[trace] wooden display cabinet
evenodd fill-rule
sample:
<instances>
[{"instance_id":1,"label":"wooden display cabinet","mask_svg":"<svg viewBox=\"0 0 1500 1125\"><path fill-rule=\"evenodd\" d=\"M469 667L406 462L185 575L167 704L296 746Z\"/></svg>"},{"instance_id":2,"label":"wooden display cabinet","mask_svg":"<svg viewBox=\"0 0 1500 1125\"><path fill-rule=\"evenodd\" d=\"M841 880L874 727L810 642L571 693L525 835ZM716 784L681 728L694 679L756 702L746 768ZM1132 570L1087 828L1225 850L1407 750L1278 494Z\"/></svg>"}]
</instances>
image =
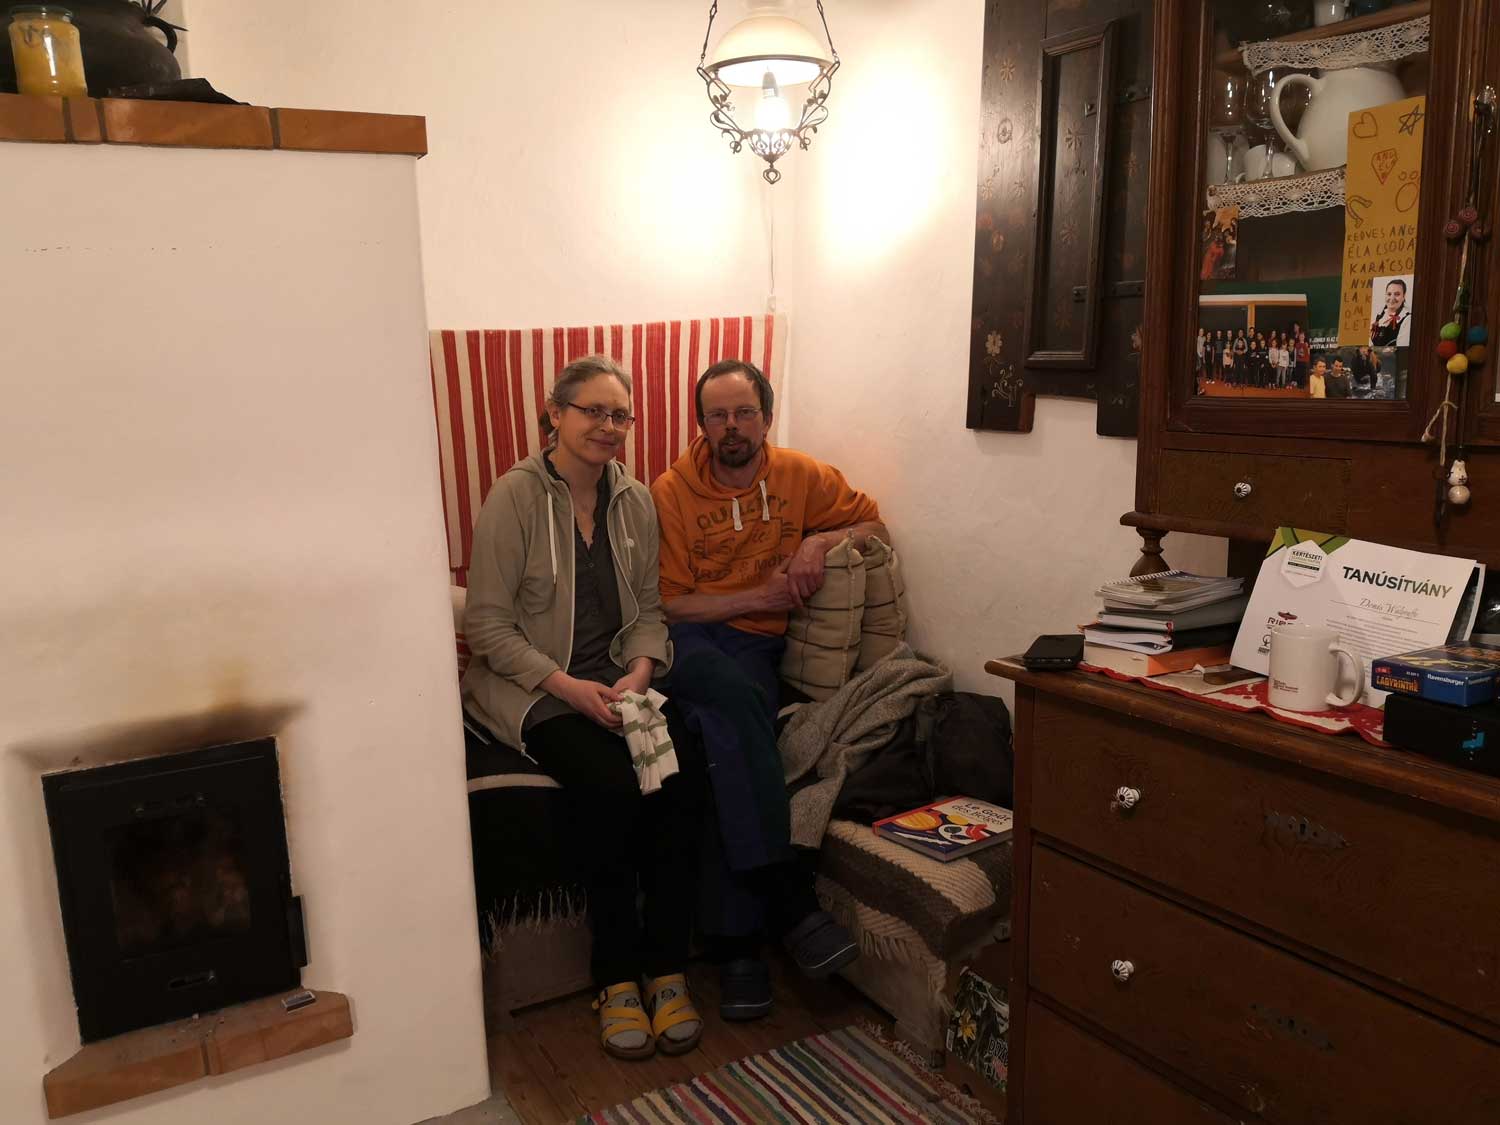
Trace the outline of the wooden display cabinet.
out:
<instances>
[{"instance_id":1,"label":"wooden display cabinet","mask_svg":"<svg viewBox=\"0 0 1500 1125\"><path fill-rule=\"evenodd\" d=\"M1500 413L1493 360L1454 383L1454 400L1463 399L1462 419L1450 425L1449 459L1464 445L1473 499L1467 507L1448 506L1440 523L1435 512L1448 467L1422 435L1443 397L1447 374L1436 350L1440 326L1449 319L1460 272L1460 249L1442 229L1467 201L1474 100L1488 86L1500 86L1500 23L1483 0L1400 3L1358 19L1284 35L1270 43L1313 42L1430 19L1430 46L1388 64L1407 94L1426 97L1409 345L1398 359L1401 376L1393 398L1320 399L1264 393L1207 393L1197 366L1196 330L1207 313L1199 297L1225 292L1224 282L1200 281L1209 164L1224 153L1212 140L1216 74L1249 71L1225 26L1246 21L1245 10L1272 6L1213 0L1158 0L1155 11L1156 78L1148 231L1149 247L1136 505L1121 521L1140 530L1146 545L1136 573L1165 569L1159 542L1166 531L1194 532L1264 545L1278 525L1288 524L1421 549L1500 560ZM1327 293L1342 272L1346 208L1334 207L1239 221L1235 288L1291 293ZM1496 268L1500 239L1473 246L1478 268L1472 323L1498 324ZM1485 223L1495 224L1496 133L1487 146L1478 208Z\"/></svg>"}]
</instances>

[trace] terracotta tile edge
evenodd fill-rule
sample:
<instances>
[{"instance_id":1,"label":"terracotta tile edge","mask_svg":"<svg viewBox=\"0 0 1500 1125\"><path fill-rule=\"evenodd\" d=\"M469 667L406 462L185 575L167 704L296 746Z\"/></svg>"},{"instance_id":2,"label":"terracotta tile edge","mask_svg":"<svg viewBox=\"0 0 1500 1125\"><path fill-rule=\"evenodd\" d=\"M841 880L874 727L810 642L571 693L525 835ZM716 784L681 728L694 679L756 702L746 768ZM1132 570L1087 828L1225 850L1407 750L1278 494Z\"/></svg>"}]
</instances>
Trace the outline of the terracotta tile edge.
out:
<instances>
[{"instance_id":1,"label":"terracotta tile edge","mask_svg":"<svg viewBox=\"0 0 1500 1125\"><path fill-rule=\"evenodd\" d=\"M57 101L56 112L42 105L22 105L21 95L0 94L0 99L17 99L15 103L0 102L0 143L99 144L181 148L274 150L354 154L402 155L420 158L428 154L426 120L423 116L245 106L210 106L199 103L142 101L129 104L155 108L176 107L177 127L151 120L130 129L118 128L111 136L108 103L130 100L85 98L25 99L29 102ZM193 110L218 108L257 111L220 124L205 120ZM153 117L149 109L142 116Z\"/></svg>"},{"instance_id":2,"label":"terracotta tile edge","mask_svg":"<svg viewBox=\"0 0 1500 1125\"><path fill-rule=\"evenodd\" d=\"M81 1047L70 1059L49 1071L42 1081L49 1118L56 1119L128 1102L140 1097L310 1051L354 1036L353 1018L347 995L338 992L316 991L319 1008L306 1008L277 1020L281 1027L262 1018L229 1028L222 1036L209 1020L200 1024L197 1017L125 1034L117 1038ZM137 1051L135 1058L119 1047L126 1042L145 1043L175 1028L183 1028L181 1041ZM68 1074L81 1058L101 1052L118 1057L114 1066ZM215 1014L234 1013L252 1007L268 1009L270 997L225 1009ZM288 1027L298 1034L286 1035Z\"/></svg>"},{"instance_id":3,"label":"terracotta tile edge","mask_svg":"<svg viewBox=\"0 0 1500 1125\"><path fill-rule=\"evenodd\" d=\"M64 98L64 121L67 142L79 144L102 144L105 138L105 128L99 99L86 97Z\"/></svg>"},{"instance_id":4,"label":"terracotta tile edge","mask_svg":"<svg viewBox=\"0 0 1500 1125\"><path fill-rule=\"evenodd\" d=\"M293 151L403 155L421 158L428 154L426 118L420 115L403 115L277 107L270 110L278 148Z\"/></svg>"},{"instance_id":5,"label":"terracotta tile edge","mask_svg":"<svg viewBox=\"0 0 1500 1125\"><path fill-rule=\"evenodd\" d=\"M68 139L64 101L61 97L24 98L20 95L0 94L0 142L37 143L65 143Z\"/></svg>"},{"instance_id":6,"label":"terracotta tile edge","mask_svg":"<svg viewBox=\"0 0 1500 1125\"><path fill-rule=\"evenodd\" d=\"M265 107L128 99L100 99L105 142L110 144L176 148L269 150L274 148L269 110Z\"/></svg>"}]
</instances>

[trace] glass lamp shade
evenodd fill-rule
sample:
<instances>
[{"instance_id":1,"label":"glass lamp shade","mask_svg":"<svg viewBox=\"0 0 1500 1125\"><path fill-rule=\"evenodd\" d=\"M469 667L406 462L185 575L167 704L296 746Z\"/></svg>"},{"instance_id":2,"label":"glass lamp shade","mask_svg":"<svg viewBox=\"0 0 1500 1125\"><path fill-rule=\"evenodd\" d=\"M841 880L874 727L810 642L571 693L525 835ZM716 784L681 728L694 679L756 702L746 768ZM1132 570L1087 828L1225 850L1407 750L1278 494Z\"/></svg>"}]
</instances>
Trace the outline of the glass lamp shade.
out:
<instances>
[{"instance_id":1,"label":"glass lamp shade","mask_svg":"<svg viewBox=\"0 0 1500 1125\"><path fill-rule=\"evenodd\" d=\"M805 84L815 79L823 68L832 64L827 50L801 22L786 16L766 13L750 15L733 26L719 41L712 52L706 69L727 85L738 87L761 87L767 73L771 74L778 86Z\"/></svg>"}]
</instances>

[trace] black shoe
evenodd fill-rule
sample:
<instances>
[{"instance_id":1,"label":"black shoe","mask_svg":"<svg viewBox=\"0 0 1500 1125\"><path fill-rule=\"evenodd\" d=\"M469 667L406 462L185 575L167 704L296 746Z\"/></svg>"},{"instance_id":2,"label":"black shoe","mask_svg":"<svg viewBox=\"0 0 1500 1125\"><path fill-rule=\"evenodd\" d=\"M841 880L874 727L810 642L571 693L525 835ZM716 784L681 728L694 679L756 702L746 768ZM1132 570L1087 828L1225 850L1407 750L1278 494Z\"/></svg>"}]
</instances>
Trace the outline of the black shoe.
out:
<instances>
[{"instance_id":1,"label":"black shoe","mask_svg":"<svg viewBox=\"0 0 1500 1125\"><path fill-rule=\"evenodd\" d=\"M771 981L767 965L759 959L741 958L726 962L720 968L720 1016L727 1021L746 1021L763 1017L770 1013L772 1005Z\"/></svg>"},{"instance_id":2,"label":"black shoe","mask_svg":"<svg viewBox=\"0 0 1500 1125\"><path fill-rule=\"evenodd\" d=\"M812 979L820 979L828 976L856 960L859 954L858 948L849 932L826 911L818 910L808 915L784 937L783 943L804 975Z\"/></svg>"}]
</instances>

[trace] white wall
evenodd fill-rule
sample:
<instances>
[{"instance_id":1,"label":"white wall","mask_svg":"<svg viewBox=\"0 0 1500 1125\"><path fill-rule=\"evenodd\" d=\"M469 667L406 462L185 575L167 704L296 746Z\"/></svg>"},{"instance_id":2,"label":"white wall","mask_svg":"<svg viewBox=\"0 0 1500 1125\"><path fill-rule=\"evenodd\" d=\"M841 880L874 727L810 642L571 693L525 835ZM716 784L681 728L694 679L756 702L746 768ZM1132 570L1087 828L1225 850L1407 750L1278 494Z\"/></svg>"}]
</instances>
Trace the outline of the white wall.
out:
<instances>
[{"instance_id":1,"label":"white wall","mask_svg":"<svg viewBox=\"0 0 1500 1125\"><path fill-rule=\"evenodd\" d=\"M1071 631L1098 607L1092 593L1100 581L1126 574L1138 556L1139 537L1117 520L1134 506L1135 442L1096 437L1094 402L1040 398L1032 435L977 433L965 429L984 0L865 0L829 11L844 64L836 80L830 121L800 168L798 228L803 236L791 263L799 300L792 312L797 347L787 405L793 442L839 465L850 479L877 496L905 563L918 647L949 662L964 689L994 691L999 684L982 671L984 660L1021 651L1039 633ZM1176 566L1223 567L1223 542L1168 536L1168 558Z\"/></svg>"},{"instance_id":2,"label":"white wall","mask_svg":"<svg viewBox=\"0 0 1500 1125\"><path fill-rule=\"evenodd\" d=\"M218 0L186 0L194 70L242 98L264 102L428 114L432 154L419 165L429 311L433 325L527 326L760 309L766 290L766 201L774 199L780 301L791 317L790 375L777 420L786 440L836 463L879 497L907 559L919 644L953 665L964 687L995 690L982 661L1019 650L1038 633L1070 630L1092 611L1095 585L1132 567L1140 538L1117 522L1133 505L1135 442L1095 436L1093 402L1041 398L1032 435L977 434L964 428L983 0L866 0L829 3L829 23L845 64L835 80L830 119L809 151L791 154L783 183L767 190L750 155L731 156L706 121L707 102L694 73L708 5L688 0L560 0L547 4L458 0L433 21L392 0L338 0L276 8ZM1223 543L1169 535L1168 559L1178 566L1223 567ZM720 27L744 12L742 0L723 0ZM816 20L810 0L794 0L802 18Z\"/></svg>"},{"instance_id":3,"label":"white wall","mask_svg":"<svg viewBox=\"0 0 1500 1125\"><path fill-rule=\"evenodd\" d=\"M401 1125L479 1101L488 1094L460 727L425 342L414 175L410 158L6 145L0 211L32 220L0 224L0 315L5 327L0 382L0 868L0 994L6 998L6 1049L0 1055L0 1120L11 1125L43 1123L42 1075L77 1050L78 1037L39 777L45 771L265 734L279 738L295 891L305 897L311 959L304 982L350 995L356 1028L352 1041L79 1118L131 1125L261 1125L268 1121Z\"/></svg>"},{"instance_id":4,"label":"white wall","mask_svg":"<svg viewBox=\"0 0 1500 1125\"><path fill-rule=\"evenodd\" d=\"M233 96L259 104L426 115L431 153L419 166L428 305L433 327L531 327L762 312L767 291L765 188L750 154L731 157L726 143L707 123L709 104L695 72L709 5L692 0L454 0L435 9L405 0L320 0L316 3L245 3L241 0L184 0L193 71ZM783 198L778 235L791 236L793 174L775 189ZM718 27L727 27L743 11L742 0L724 0Z\"/></svg>"}]
</instances>

